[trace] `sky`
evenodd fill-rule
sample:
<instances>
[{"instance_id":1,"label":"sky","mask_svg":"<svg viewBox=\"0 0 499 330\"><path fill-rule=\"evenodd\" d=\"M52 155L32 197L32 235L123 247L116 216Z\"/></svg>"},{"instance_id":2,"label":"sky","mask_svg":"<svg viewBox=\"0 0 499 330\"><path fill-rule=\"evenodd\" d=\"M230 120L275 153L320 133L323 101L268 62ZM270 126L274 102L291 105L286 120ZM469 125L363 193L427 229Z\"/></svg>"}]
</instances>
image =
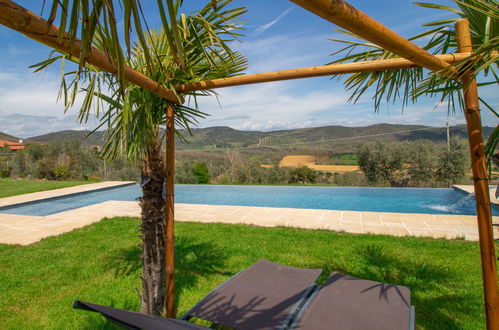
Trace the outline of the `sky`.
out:
<instances>
[{"instance_id":1,"label":"sky","mask_svg":"<svg viewBox=\"0 0 499 330\"><path fill-rule=\"evenodd\" d=\"M199 97L200 110L211 115L199 121L199 127L226 126L241 130L273 130L332 125L363 126L380 123L413 124L437 126L464 124L462 112L448 115L446 104L438 104L438 99L425 98L402 109L401 103L384 104L378 113L374 113L373 92L366 94L356 104L348 103L350 94L344 87L343 82L329 77L304 79L218 89L219 97ZM51 49L16 32L0 25L0 110L0 131L21 138L25 138L67 129L93 129L98 121L93 117L86 123L81 124L76 121L77 106L65 113L62 101L57 101L60 78L59 66L55 65L38 74L28 67L47 58ZM241 51L249 60L249 67L246 73L253 73L322 65L332 62L331 54L342 46L327 39L341 37L334 25L286 0L234 0L233 6L248 6L248 12L244 17L244 35L239 42L232 45L233 49ZM354 0L348 2L406 38L424 30L423 23L449 17L447 12L419 7L406 0L393 0L371 1ZM149 26L160 26L160 18L155 6L155 1L142 1ZM481 97L485 99L496 109L499 104L496 87L484 87L479 90ZM18 3L37 14L41 13L41 0L23 0ZM206 3L200 0L184 0L182 11L188 14ZM482 119L483 126L496 126L499 121L485 108ZM443 5L452 3L442 0ZM47 7L43 16L47 16Z\"/></svg>"}]
</instances>

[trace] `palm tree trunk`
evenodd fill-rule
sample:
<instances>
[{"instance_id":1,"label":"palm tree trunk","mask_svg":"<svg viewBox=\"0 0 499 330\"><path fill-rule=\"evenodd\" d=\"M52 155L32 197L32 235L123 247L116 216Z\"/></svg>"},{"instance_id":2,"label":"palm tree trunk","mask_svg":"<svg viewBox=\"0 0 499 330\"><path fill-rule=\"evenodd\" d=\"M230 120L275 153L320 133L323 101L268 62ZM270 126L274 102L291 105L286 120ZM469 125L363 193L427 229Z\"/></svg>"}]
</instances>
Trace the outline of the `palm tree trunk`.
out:
<instances>
[{"instance_id":1,"label":"palm tree trunk","mask_svg":"<svg viewBox=\"0 0 499 330\"><path fill-rule=\"evenodd\" d=\"M163 197L163 184L165 180L164 163L159 143L157 147L151 151L144 161L141 167L141 173L143 177L143 181L142 185L143 195L140 199L142 221L141 225L142 235L142 247L143 251L142 256L143 265L142 280L141 305L141 312L146 314L159 315L163 314L165 309L165 298L166 294L165 285L165 237L166 231L164 211L165 209L165 203Z\"/></svg>"}]
</instances>

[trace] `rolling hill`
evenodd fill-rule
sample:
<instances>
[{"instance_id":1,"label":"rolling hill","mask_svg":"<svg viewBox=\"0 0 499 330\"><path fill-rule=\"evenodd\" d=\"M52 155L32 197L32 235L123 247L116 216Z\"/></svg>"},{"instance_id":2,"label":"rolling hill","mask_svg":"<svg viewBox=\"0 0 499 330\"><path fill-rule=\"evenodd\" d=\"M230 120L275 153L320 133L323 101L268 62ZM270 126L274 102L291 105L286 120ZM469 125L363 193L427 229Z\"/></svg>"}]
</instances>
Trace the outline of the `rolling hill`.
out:
<instances>
[{"instance_id":1,"label":"rolling hill","mask_svg":"<svg viewBox=\"0 0 499 330\"><path fill-rule=\"evenodd\" d=\"M189 143L182 142L177 144L178 149L196 150L201 149L210 150L214 149L235 148L277 147L282 146L292 147L334 144L346 146L376 140L388 142L403 141L413 141L421 139L437 142L446 142L446 129L419 125L404 125L379 124L363 127L331 126L263 132L259 131L240 131L225 127L214 127L192 130L192 136L188 136L187 132L183 132ZM467 137L466 129L464 125L450 127L451 136ZM486 139L493 131L493 127L484 127L484 135Z\"/></svg>"},{"instance_id":2,"label":"rolling hill","mask_svg":"<svg viewBox=\"0 0 499 330\"><path fill-rule=\"evenodd\" d=\"M241 131L227 127L215 127L192 129L192 136L184 130L179 131L187 139L187 143L177 138L176 147L180 150L209 150L241 148L297 147L301 146L330 145L347 146L359 143L377 140L389 142L402 141L412 141L420 139L430 140L436 142L444 142L446 138L446 129L419 125L406 125L379 124L363 127L330 126L274 131ZM26 142L45 143L58 140L81 140L83 146L102 146L105 140L103 131L96 132L87 137L90 131L67 130L29 138ZM466 136L466 129L464 125L450 127L451 136ZM17 141L17 138L0 132L0 139ZM492 132L494 127L484 127L484 135L486 139Z\"/></svg>"},{"instance_id":3,"label":"rolling hill","mask_svg":"<svg viewBox=\"0 0 499 330\"><path fill-rule=\"evenodd\" d=\"M0 132L0 140L3 140L13 142L18 142L19 140L19 138L13 136L5 133Z\"/></svg>"},{"instance_id":4,"label":"rolling hill","mask_svg":"<svg viewBox=\"0 0 499 330\"><path fill-rule=\"evenodd\" d=\"M84 147L97 146L101 146L105 143L104 135L104 131L97 131L90 135L88 134L92 131L84 130L65 130L63 131L55 132L43 135L32 137L28 139L30 142L39 143L46 143L54 141L68 140L76 140L80 141Z\"/></svg>"}]
</instances>

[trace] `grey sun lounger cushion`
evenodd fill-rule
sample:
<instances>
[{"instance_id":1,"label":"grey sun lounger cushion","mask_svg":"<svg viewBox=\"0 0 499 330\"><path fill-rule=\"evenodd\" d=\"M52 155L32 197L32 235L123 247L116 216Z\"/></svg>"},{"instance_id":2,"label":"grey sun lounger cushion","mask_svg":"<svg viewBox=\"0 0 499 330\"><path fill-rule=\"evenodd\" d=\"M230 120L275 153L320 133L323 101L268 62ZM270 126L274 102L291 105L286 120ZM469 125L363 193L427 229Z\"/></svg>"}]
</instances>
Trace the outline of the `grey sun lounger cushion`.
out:
<instances>
[{"instance_id":1,"label":"grey sun lounger cushion","mask_svg":"<svg viewBox=\"0 0 499 330\"><path fill-rule=\"evenodd\" d=\"M204 299L190 310L183 318L187 319L195 317L238 329L278 329L285 328L288 324L296 310L313 289L315 280L321 273L321 269L304 269L285 266L262 259L254 265L237 275L214 290Z\"/></svg>"},{"instance_id":2,"label":"grey sun lounger cushion","mask_svg":"<svg viewBox=\"0 0 499 330\"><path fill-rule=\"evenodd\" d=\"M160 329L191 330L202 330L209 329L186 321L155 316L124 310L89 303L80 301L75 301L73 305L74 308L92 311L100 313L113 323L127 329L155 329L162 330Z\"/></svg>"},{"instance_id":3,"label":"grey sun lounger cushion","mask_svg":"<svg viewBox=\"0 0 499 330\"><path fill-rule=\"evenodd\" d=\"M291 328L312 330L319 329L339 329L343 330L364 329L374 330L379 329L387 330L392 329L407 329L411 328L410 290L406 287L360 279L337 273L332 273L326 282L306 303L293 323Z\"/></svg>"}]
</instances>

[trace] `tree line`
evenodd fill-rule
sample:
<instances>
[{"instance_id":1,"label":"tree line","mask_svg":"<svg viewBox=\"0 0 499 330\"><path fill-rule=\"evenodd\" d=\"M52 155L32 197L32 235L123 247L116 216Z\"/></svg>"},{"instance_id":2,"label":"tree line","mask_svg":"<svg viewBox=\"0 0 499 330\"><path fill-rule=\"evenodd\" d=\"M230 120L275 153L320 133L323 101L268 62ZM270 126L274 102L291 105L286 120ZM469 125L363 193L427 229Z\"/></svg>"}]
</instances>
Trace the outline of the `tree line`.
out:
<instances>
[{"instance_id":1,"label":"tree line","mask_svg":"<svg viewBox=\"0 0 499 330\"><path fill-rule=\"evenodd\" d=\"M111 161L104 161L99 155L99 151L94 148L88 148L82 147L80 141L56 141L44 144L27 144L26 148L14 152L6 147L0 148L0 177L13 177L38 179L59 180L81 179L94 181L99 180L138 180L139 176L137 167L127 160L125 156L119 157Z\"/></svg>"},{"instance_id":2,"label":"tree line","mask_svg":"<svg viewBox=\"0 0 499 330\"><path fill-rule=\"evenodd\" d=\"M447 186L465 180L470 168L467 141L457 137L451 139L448 145L438 145L424 140L413 142L402 142L387 144L379 142L360 145L358 149L358 164L370 185L381 185L385 184L395 187L401 187L426 185L435 186Z\"/></svg>"},{"instance_id":3,"label":"tree line","mask_svg":"<svg viewBox=\"0 0 499 330\"><path fill-rule=\"evenodd\" d=\"M387 143L377 142L358 145L357 161L362 173L332 173L316 171L306 166L295 168L279 166L277 162L270 167L262 167L258 157L245 155L237 151L226 152L210 157L194 153L176 158L175 182L182 184L332 184L342 186L391 186L396 187L445 186L466 181L469 168L468 148L465 140L457 137L450 140L450 146L424 141ZM56 141L45 144L28 144L25 149L14 152L6 148L0 148L0 176L56 180L82 179L87 180L138 180L140 176L139 167L123 156L111 161L101 159L98 149L82 147L79 141Z\"/></svg>"}]
</instances>

